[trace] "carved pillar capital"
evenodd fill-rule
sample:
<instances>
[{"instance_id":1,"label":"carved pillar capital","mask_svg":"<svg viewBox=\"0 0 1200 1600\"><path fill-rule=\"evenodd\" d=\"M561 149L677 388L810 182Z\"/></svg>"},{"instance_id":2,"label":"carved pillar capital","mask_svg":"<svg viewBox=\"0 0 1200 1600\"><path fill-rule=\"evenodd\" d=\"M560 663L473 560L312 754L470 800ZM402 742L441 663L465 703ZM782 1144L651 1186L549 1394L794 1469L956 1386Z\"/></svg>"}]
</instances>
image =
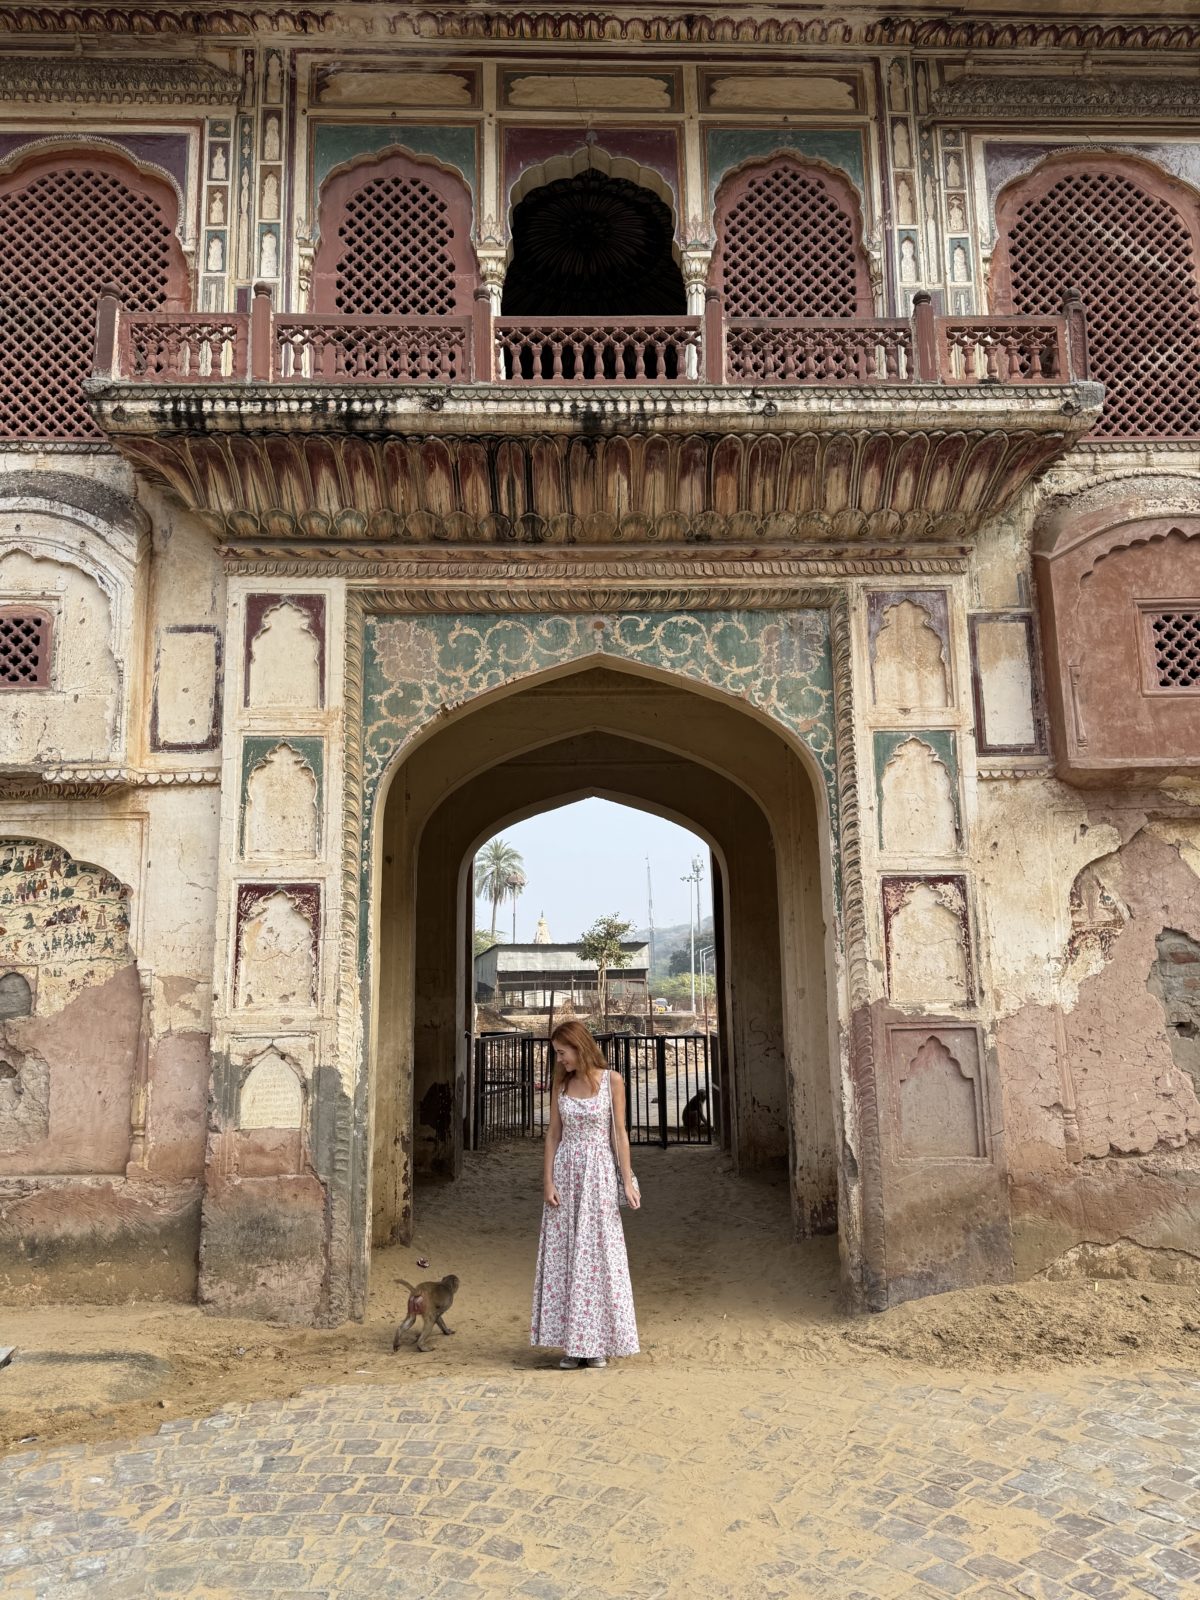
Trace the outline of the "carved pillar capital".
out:
<instances>
[{"instance_id":1,"label":"carved pillar capital","mask_svg":"<svg viewBox=\"0 0 1200 1600\"><path fill-rule=\"evenodd\" d=\"M697 248L689 246L682 254L682 272L686 289L688 314L692 316L702 315L704 311L705 296L712 260L712 252L710 247Z\"/></svg>"},{"instance_id":2,"label":"carved pillar capital","mask_svg":"<svg viewBox=\"0 0 1200 1600\"><path fill-rule=\"evenodd\" d=\"M507 265L505 254L497 250L481 250L479 254L481 276L490 300L493 315L500 315L503 288Z\"/></svg>"}]
</instances>

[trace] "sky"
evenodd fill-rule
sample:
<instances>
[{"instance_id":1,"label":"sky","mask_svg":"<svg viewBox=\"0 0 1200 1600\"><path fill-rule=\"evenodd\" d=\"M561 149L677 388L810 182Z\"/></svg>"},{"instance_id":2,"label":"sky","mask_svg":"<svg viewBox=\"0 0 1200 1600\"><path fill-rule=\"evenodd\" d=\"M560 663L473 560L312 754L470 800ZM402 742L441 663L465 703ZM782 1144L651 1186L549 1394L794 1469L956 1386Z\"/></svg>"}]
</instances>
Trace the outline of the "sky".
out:
<instances>
[{"instance_id":1,"label":"sky","mask_svg":"<svg viewBox=\"0 0 1200 1600\"><path fill-rule=\"evenodd\" d=\"M544 911L553 942L575 941L598 916L614 913L641 929L647 922L647 855L653 884L655 927L665 927L688 922L691 885L680 880L691 871L692 857L699 855L705 868L700 888L701 919L711 914L711 868L707 843L687 830L655 815L602 799L590 797L505 828L500 836L522 853L528 886L517 903L517 941L532 941L539 913ZM491 921L491 901L476 902L476 928L488 929ZM497 927L512 936L512 902L500 906Z\"/></svg>"}]
</instances>

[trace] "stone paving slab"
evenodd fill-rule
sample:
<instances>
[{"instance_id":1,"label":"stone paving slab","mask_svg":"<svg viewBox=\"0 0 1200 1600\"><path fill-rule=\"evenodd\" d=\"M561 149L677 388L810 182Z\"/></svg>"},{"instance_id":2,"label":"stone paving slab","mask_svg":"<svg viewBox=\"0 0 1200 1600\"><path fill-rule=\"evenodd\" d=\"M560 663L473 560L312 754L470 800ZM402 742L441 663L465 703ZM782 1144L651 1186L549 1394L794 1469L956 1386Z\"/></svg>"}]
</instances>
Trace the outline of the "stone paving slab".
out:
<instances>
[{"instance_id":1,"label":"stone paving slab","mask_svg":"<svg viewBox=\"0 0 1200 1600\"><path fill-rule=\"evenodd\" d=\"M333 1388L166 1424L155 1437L134 1442L30 1451L0 1461L0 1594L13 1600L213 1600L252 1593L264 1600L380 1600L383 1596L473 1600L504 1594L539 1600L645 1600L678 1595L855 1600L1019 1596L1034 1600L1187 1600L1200 1593L1200 1374L1178 1370L1074 1378L914 1381L883 1370L671 1371L631 1362L600 1372L519 1371L482 1379L410 1375L394 1384Z\"/></svg>"}]
</instances>

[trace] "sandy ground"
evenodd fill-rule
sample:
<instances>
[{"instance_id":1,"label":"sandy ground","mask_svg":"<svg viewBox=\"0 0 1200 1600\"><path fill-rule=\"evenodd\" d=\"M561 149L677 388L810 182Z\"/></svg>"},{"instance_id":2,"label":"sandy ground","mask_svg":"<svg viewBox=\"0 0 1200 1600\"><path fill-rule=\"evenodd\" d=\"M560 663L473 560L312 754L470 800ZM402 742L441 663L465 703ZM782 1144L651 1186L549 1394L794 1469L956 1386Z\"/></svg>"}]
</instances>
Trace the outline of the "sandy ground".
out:
<instances>
[{"instance_id":1,"label":"sandy ground","mask_svg":"<svg viewBox=\"0 0 1200 1600\"><path fill-rule=\"evenodd\" d=\"M18 1347L11 1365L0 1372L0 1451L25 1443L139 1436L168 1418L204 1414L227 1402L290 1396L316 1385L402 1381L404 1373L470 1372L473 1376L545 1364L553 1358L528 1346L529 1301L540 1211L541 1145L525 1143L473 1155L461 1183L419 1192L415 1244L375 1253L367 1321L330 1331L299 1330L206 1315L194 1307L167 1303L0 1311L0 1344ZM1045 1283L970 1291L909 1304L879 1316L850 1318L838 1306L835 1241L791 1242L783 1183L733 1178L723 1157L709 1149L635 1152L645 1203L640 1214L624 1213L645 1367L678 1371L756 1367L784 1371L807 1365L969 1374L1102 1365L1200 1367L1200 1288L1127 1282ZM449 1321L456 1337L434 1336L429 1355L390 1348L407 1293L397 1279L457 1273L463 1284Z\"/></svg>"}]
</instances>

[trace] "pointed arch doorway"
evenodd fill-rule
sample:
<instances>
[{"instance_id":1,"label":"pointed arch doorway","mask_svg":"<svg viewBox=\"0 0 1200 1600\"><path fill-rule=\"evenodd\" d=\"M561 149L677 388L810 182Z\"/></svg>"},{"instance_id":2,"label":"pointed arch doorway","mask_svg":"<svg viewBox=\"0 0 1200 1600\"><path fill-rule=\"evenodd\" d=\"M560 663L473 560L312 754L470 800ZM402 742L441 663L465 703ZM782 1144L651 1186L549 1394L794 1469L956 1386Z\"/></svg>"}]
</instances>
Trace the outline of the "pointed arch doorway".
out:
<instances>
[{"instance_id":1,"label":"pointed arch doorway","mask_svg":"<svg viewBox=\"0 0 1200 1600\"><path fill-rule=\"evenodd\" d=\"M372 1240L377 1244L410 1237L417 1180L454 1177L461 1170L467 1063L471 859L476 846L505 823L590 793L670 815L710 841L721 868L719 919L725 932L723 1039L732 1154L743 1171L777 1162L787 1166L795 1230L800 1235L834 1230L838 1214L837 1008L832 999L831 856L823 793L814 783L814 765L791 740L731 697L704 692L675 675L593 657L481 695L425 733L394 771L378 825L379 877L378 968L374 1013Z\"/></svg>"}]
</instances>

